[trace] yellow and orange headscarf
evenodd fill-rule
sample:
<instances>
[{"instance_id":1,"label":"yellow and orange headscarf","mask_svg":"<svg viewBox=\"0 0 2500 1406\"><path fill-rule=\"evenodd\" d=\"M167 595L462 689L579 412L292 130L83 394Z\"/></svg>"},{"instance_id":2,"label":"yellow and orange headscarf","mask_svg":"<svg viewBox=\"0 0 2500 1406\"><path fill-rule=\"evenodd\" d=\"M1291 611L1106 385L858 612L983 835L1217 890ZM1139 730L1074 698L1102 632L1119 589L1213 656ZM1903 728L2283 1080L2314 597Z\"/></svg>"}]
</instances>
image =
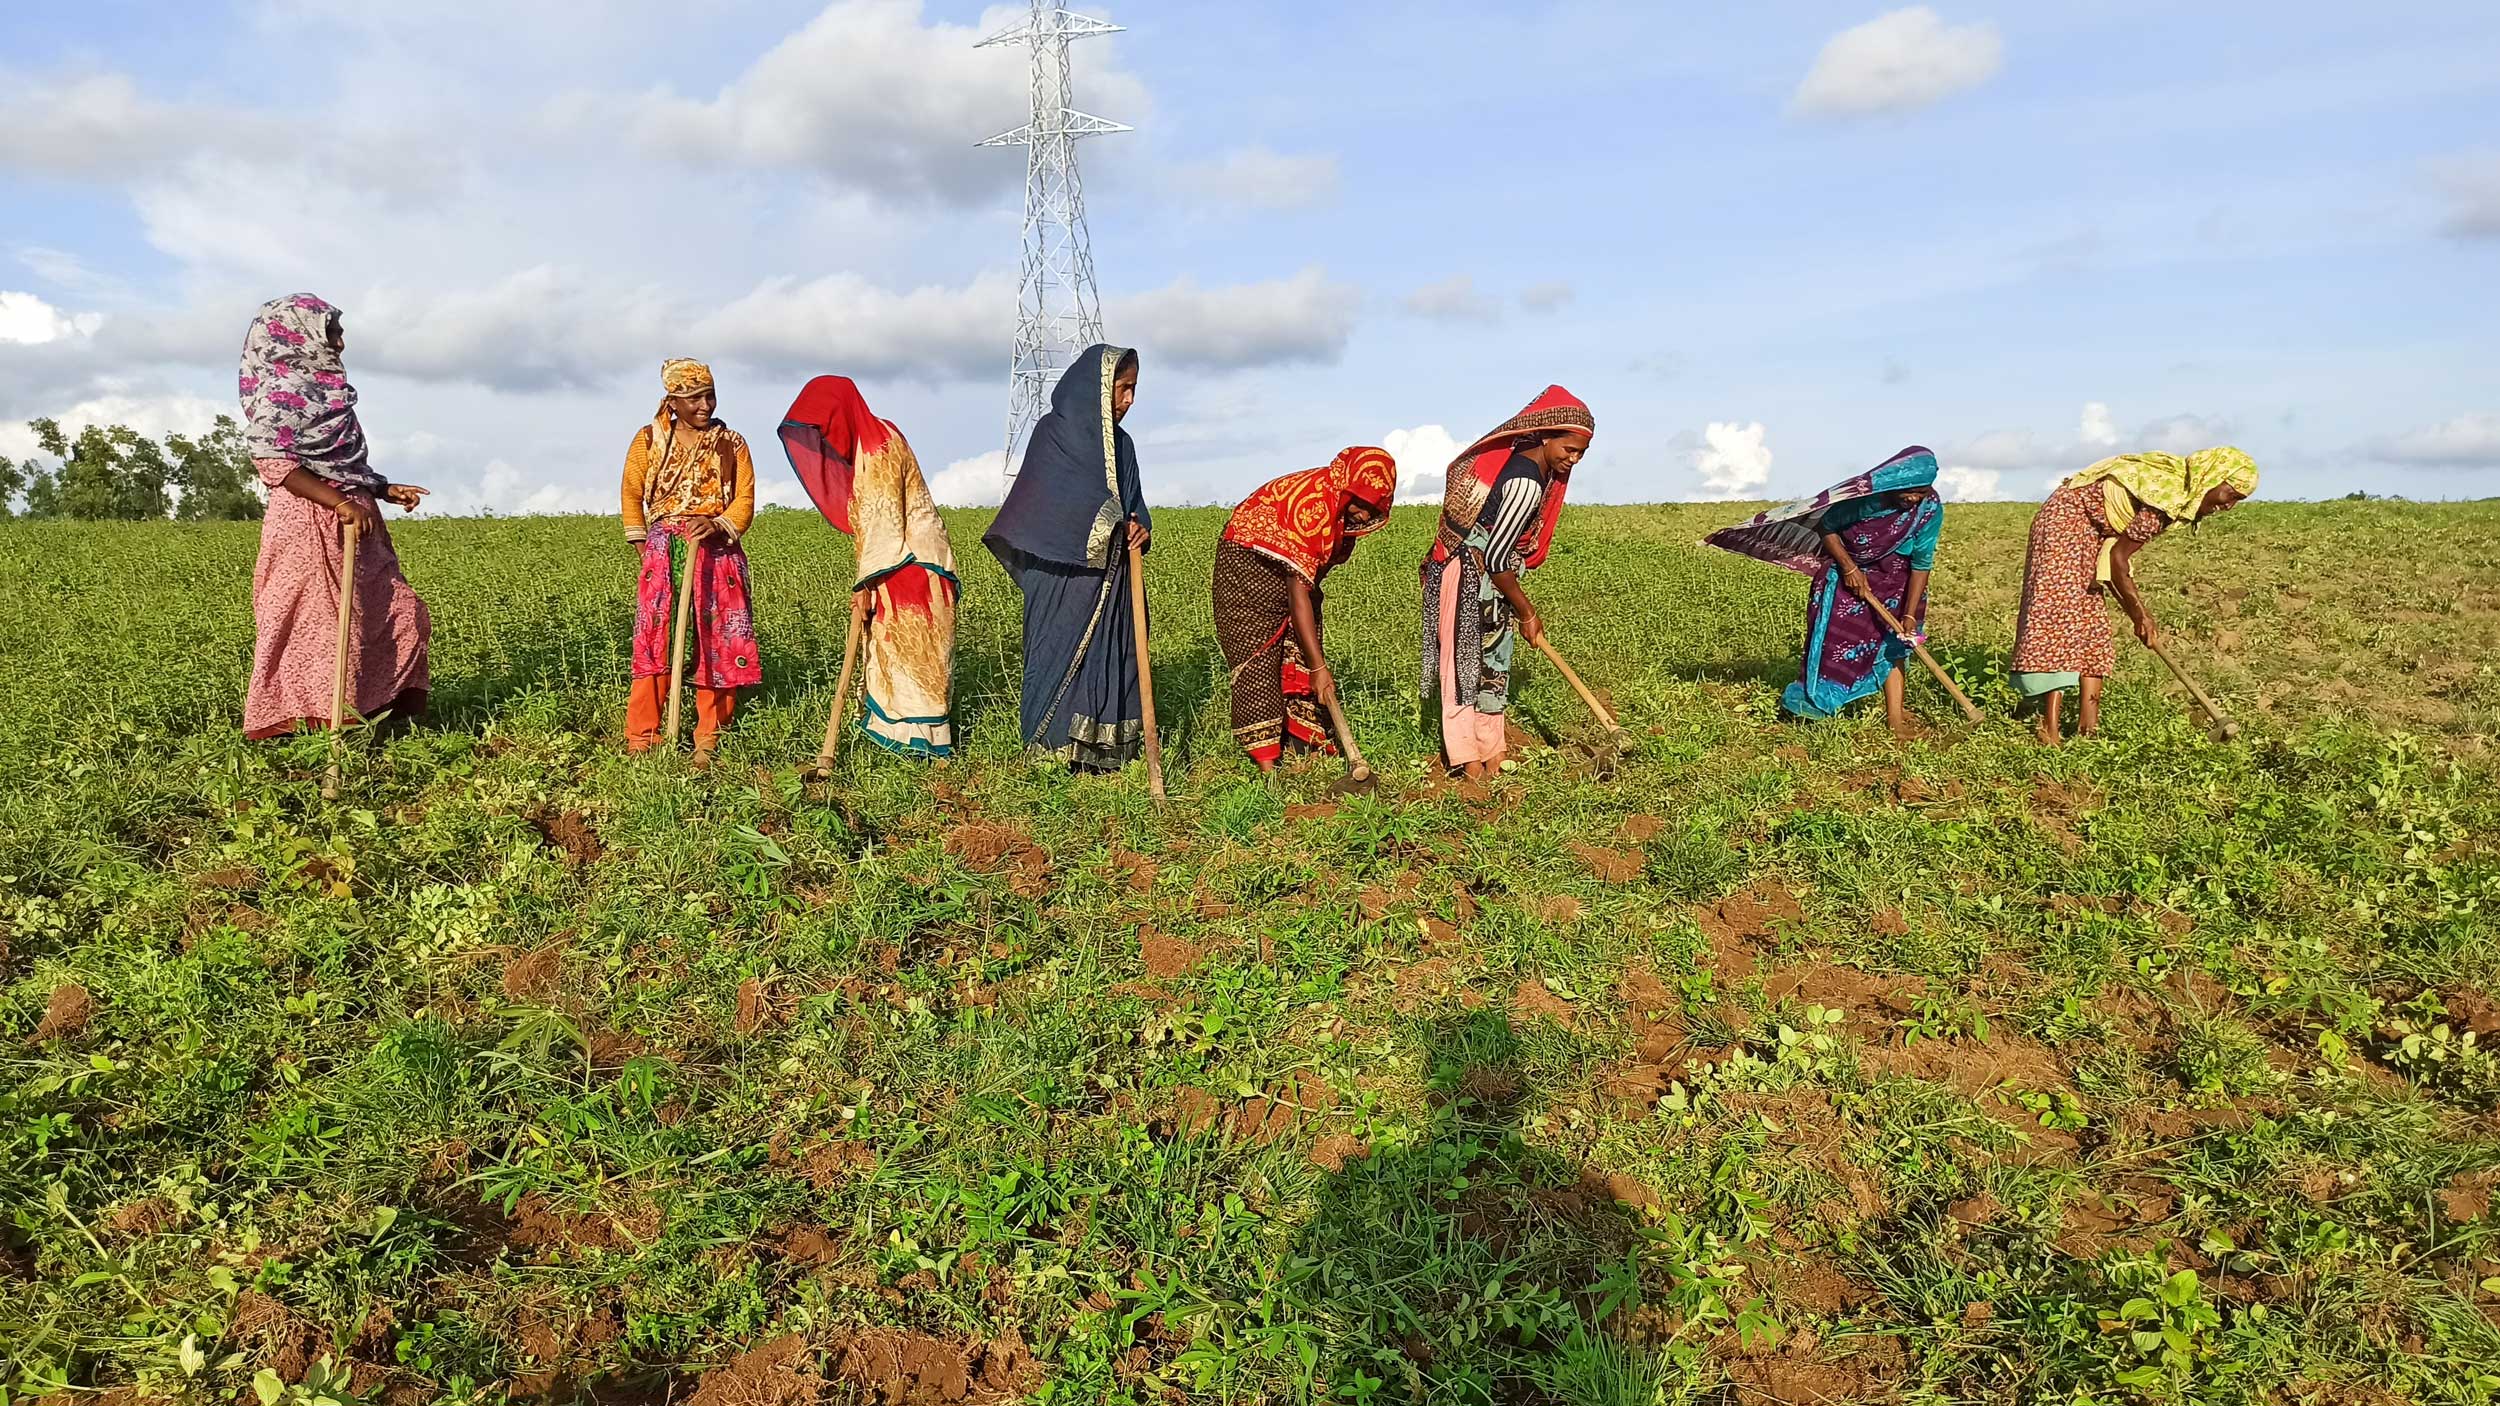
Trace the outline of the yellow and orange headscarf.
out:
<instances>
[{"instance_id":1,"label":"yellow and orange headscarf","mask_svg":"<svg viewBox=\"0 0 2500 1406\"><path fill-rule=\"evenodd\" d=\"M1367 445L1345 448L1326 466L1287 474L1262 486L1236 507L1221 536L1279 562L1307 582L1317 584L1349 536L1366 534L1384 525L1396 491L1396 463L1385 450ZM1349 531L1343 522L1347 503L1359 501L1379 514L1371 524Z\"/></svg>"},{"instance_id":2,"label":"yellow and orange headscarf","mask_svg":"<svg viewBox=\"0 0 2500 1406\"><path fill-rule=\"evenodd\" d=\"M2243 498L2255 495L2260 473L2252 457L2234 446L2218 446L2182 456L2153 452L2107 457L2064 479L2060 488L2099 483L2105 521L2116 535L2128 531L2138 505L2155 509L2174 521L2195 522L2203 515L2208 494L2220 486L2234 487ZM2115 536L2104 540L2095 574L2102 584L2113 579Z\"/></svg>"}]
</instances>

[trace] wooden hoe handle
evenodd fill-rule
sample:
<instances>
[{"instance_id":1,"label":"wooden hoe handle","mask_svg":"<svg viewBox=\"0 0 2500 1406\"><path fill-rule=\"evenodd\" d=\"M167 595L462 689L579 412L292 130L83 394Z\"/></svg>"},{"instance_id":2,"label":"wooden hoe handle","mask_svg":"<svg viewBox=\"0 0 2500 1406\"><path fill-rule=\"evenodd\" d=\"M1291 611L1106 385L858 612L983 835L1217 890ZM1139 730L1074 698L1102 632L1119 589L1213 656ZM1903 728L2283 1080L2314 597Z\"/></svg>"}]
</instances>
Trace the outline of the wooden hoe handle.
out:
<instances>
[{"instance_id":1,"label":"wooden hoe handle","mask_svg":"<svg viewBox=\"0 0 2500 1406\"><path fill-rule=\"evenodd\" d=\"M1609 732L1619 732L1621 727L1556 649L1541 633L1536 642L1537 646L1563 675L1571 686Z\"/></svg>"},{"instance_id":2,"label":"wooden hoe handle","mask_svg":"<svg viewBox=\"0 0 2500 1406\"><path fill-rule=\"evenodd\" d=\"M1909 642L1917 656L1940 684L1944 687L1968 718L1975 722L1981 720L1983 714L1958 687L1927 650L1893 615L1880 600L1870 595L1862 597L1896 635Z\"/></svg>"},{"instance_id":3,"label":"wooden hoe handle","mask_svg":"<svg viewBox=\"0 0 2500 1406\"><path fill-rule=\"evenodd\" d=\"M1142 555L1137 546L1132 528L1127 538L1127 555L1129 570L1129 593L1137 647L1136 664L1139 684L1144 746L1151 795L1159 802L1166 797L1151 675L1146 604L1142 572Z\"/></svg>"}]
</instances>

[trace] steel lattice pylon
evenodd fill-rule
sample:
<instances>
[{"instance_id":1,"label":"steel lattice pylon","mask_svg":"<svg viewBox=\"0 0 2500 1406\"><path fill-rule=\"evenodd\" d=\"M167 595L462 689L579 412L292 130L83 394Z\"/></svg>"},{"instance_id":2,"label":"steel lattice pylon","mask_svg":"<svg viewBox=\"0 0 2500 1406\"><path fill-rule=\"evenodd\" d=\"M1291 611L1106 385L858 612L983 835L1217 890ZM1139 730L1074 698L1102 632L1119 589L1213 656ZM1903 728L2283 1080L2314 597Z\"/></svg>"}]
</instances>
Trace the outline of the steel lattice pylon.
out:
<instances>
[{"instance_id":1,"label":"steel lattice pylon","mask_svg":"<svg viewBox=\"0 0 2500 1406\"><path fill-rule=\"evenodd\" d=\"M1031 46L1030 119L1027 125L980 142L981 146L1025 146L1028 150L1017 324L1011 359L1005 474L1013 478L1022 441L1046 407L1056 380L1075 352L1103 338L1075 147L1078 138L1133 129L1074 109L1068 51L1070 39L1120 32L1120 26L1067 11L1066 0L1032 0L1026 22L980 41L978 48L1017 43Z\"/></svg>"}]
</instances>

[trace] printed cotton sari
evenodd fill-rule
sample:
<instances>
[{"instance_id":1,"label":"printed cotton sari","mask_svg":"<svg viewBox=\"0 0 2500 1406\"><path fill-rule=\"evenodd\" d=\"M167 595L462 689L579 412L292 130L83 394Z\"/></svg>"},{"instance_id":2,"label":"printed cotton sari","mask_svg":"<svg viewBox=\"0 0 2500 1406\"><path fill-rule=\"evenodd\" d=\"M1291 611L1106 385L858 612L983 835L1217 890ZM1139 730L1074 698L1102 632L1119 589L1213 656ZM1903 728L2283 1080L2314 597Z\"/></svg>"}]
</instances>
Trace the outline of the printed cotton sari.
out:
<instances>
[{"instance_id":1,"label":"printed cotton sari","mask_svg":"<svg viewBox=\"0 0 2500 1406\"><path fill-rule=\"evenodd\" d=\"M1394 459L1378 447L1351 447L1323 467L1287 474L1262 486L1234 510L1221 536L1213 578L1213 606L1217 639L1229 669L1234 737L1256 761L1278 760L1286 738L1312 750L1334 750L1315 695L1310 667L1291 622L1291 580L1298 577L1316 591L1329 571L1350 557L1356 537L1385 526L1397 485ZM1343 524L1346 507L1360 501L1378 515L1365 528L1349 532Z\"/></svg>"},{"instance_id":2,"label":"printed cotton sari","mask_svg":"<svg viewBox=\"0 0 2500 1406\"><path fill-rule=\"evenodd\" d=\"M915 455L898 427L873 415L849 378L820 375L804 387L778 429L793 468L828 523L857 538L858 567L852 591L868 593L863 730L873 742L890 750L934 757L950 756L953 746L950 705L956 614L960 586L948 537Z\"/></svg>"},{"instance_id":3,"label":"printed cotton sari","mask_svg":"<svg viewBox=\"0 0 2500 1406\"><path fill-rule=\"evenodd\" d=\"M1938 467L1932 451L1913 445L1881 465L1812 497L1709 535L1704 542L1794 570L1810 577L1806 638L1799 678L1782 692L1782 708L1793 717L1831 718L1852 702L1879 691L1890 673L1910 656L1910 647L1890 630L1876 612L1843 585L1840 567L1824 549L1822 534L1837 533L1874 594L1910 630L1922 625L1927 601L1923 595L1914 618L1902 618L1912 572L1931 570L1943 518L1943 502L1931 491ZM1916 491L1916 501L1904 504L1897 495Z\"/></svg>"}]
</instances>

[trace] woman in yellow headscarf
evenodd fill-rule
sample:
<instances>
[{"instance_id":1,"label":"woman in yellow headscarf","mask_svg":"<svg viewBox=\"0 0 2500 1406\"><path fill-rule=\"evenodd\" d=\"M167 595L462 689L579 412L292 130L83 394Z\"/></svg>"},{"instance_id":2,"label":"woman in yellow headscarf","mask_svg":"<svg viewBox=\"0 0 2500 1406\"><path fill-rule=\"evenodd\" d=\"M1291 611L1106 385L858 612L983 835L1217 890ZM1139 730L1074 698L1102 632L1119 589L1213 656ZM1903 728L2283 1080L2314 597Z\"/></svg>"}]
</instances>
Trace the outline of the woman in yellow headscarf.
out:
<instances>
[{"instance_id":1,"label":"woman in yellow headscarf","mask_svg":"<svg viewBox=\"0 0 2500 1406\"><path fill-rule=\"evenodd\" d=\"M2078 736L2096 732L2102 682L2115 666L2114 635L2100 596L2113 590L2140 640L2151 646L2159 634L2131 576L2130 559L2146 543L2177 521L2195 523L2253 496L2259 478L2256 463L2240 449L2224 446L2181 456L2159 453L2128 454L2105 459L2067 478L2043 505L2030 530L2021 611L2012 668L2016 689L2039 710L2038 737L2051 746L2060 741L2062 691L2079 689Z\"/></svg>"},{"instance_id":2,"label":"woman in yellow headscarf","mask_svg":"<svg viewBox=\"0 0 2500 1406\"><path fill-rule=\"evenodd\" d=\"M738 689L761 683L760 658L750 601L747 559L740 542L753 518L755 494L750 450L744 438L714 417L718 399L711 369L702 362L680 358L663 363L663 399L651 422L638 430L628 448L619 498L625 536L640 558L632 685L626 727L628 752L644 752L659 742L674 644L671 626L678 569L693 574L688 624L693 656L687 667L695 697L694 765L710 765L720 731L732 718Z\"/></svg>"}]
</instances>

